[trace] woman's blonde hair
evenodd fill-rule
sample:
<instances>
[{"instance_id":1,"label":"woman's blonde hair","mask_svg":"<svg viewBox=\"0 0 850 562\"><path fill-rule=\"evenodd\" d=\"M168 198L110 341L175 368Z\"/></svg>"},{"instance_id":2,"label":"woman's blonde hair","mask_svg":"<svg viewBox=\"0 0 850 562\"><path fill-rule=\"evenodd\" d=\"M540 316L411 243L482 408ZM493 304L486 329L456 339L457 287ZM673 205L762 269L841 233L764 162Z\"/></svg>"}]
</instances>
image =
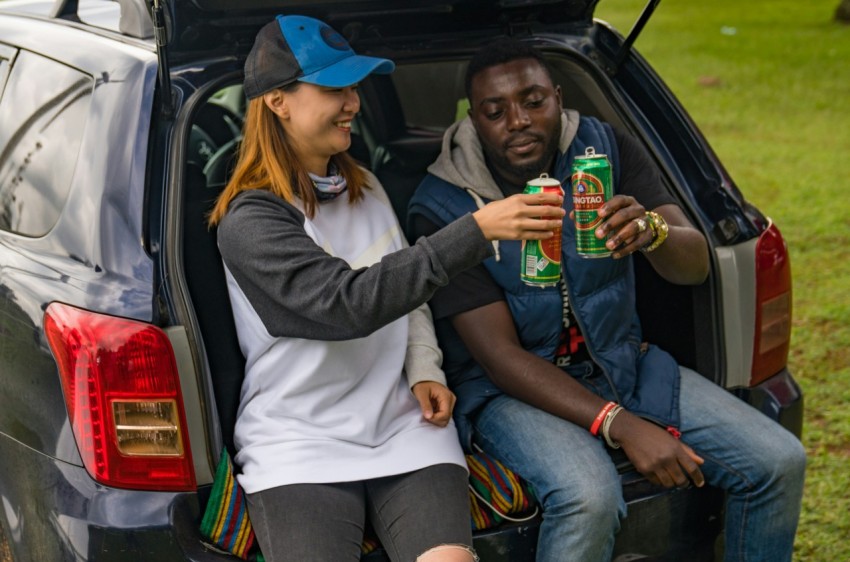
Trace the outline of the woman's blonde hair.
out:
<instances>
[{"instance_id":1,"label":"woman's blonde hair","mask_svg":"<svg viewBox=\"0 0 850 562\"><path fill-rule=\"evenodd\" d=\"M239 148L236 166L230 179L218 197L208 219L209 226L216 226L226 213L230 203L240 192L252 189L266 189L290 203L297 197L301 200L308 218L314 216L318 202L310 177L288 141L284 130L277 117L266 105L262 96L249 100L243 128L243 137ZM361 198L366 187L366 174L346 151L332 156L331 161L336 167L337 173L346 179L350 202L355 203Z\"/></svg>"}]
</instances>

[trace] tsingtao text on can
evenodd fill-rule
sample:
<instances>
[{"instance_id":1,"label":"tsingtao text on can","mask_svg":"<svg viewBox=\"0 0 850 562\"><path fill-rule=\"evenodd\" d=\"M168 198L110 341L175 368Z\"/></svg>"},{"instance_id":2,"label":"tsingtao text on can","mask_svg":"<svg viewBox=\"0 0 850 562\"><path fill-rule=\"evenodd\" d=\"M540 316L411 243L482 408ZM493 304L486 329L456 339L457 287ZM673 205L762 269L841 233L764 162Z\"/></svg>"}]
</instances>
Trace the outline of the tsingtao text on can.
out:
<instances>
[{"instance_id":1,"label":"tsingtao text on can","mask_svg":"<svg viewBox=\"0 0 850 562\"><path fill-rule=\"evenodd\" d=\"M612 197L611 166L606 154L595 154L595 147L587 147L584 156L577 156L573 162L571 172L571 187L576 229L576 250L579 255L586 258L608 257L612 253L605 245L606 240L597 238L595 232L604 220L597 214L602 205Z\"/></svg>"}]
</instances>

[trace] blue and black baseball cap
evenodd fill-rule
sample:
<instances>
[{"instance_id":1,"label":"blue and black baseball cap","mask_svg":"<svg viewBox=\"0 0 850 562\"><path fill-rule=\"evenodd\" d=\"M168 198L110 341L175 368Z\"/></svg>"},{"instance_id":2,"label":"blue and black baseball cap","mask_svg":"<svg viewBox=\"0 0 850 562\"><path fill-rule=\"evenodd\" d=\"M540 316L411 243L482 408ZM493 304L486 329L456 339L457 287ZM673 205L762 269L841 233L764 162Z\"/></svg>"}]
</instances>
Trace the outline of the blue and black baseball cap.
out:
<instances>
[{"instance_id":1,"label":"blue and black baseball cap","mask_svg":"<svg viewBox=\"0 0 850 562\"><path fill-rule=\"evenodd\" d=\"M274 89L298 81L334 88L349 86L362 80L371 73L388 74L394 70L395 64L387 59L357 55L342 36L327 24L313 18L294 15L278 15L274 21L267 24L259 31L245 64L244 94L251 100Z\"/></svg>"}]
</instances>

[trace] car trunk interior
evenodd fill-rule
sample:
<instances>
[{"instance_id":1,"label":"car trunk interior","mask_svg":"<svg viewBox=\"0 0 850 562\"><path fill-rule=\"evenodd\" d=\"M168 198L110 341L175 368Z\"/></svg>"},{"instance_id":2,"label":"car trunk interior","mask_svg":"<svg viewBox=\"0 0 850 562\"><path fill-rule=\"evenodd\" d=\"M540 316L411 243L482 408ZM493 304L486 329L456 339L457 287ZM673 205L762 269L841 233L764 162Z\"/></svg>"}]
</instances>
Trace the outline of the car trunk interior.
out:
<instances>
[{"instance_id":1,"label":"car trunk interior","mask_svg":"<svg viewBox=\"0 0 850 562\"><path fill-rule=\"evenodd\" d=\"M359 86L362 108L353 129L351 153L377 176L386 190L401 224L405 227L407 202L439 152L444 129L465 112L463 85L464 60L448 60L439 62L400 65L392 77L376 76L366 80ZM184 250L187 280L198 317L218 402L218 408L226 445L232 450L231 436L243 363L236 341L220 259L215 244L214 230L206 229L205 216L224 184L230 167L234 161L239 138L232 127L233 115L241 109L237 101L226 102L223 90L195 112L194 129L200 129L212 138L206 156L189 156L184 191ZM704 373L714 373L716 358L699 350L697 326L703 334L713 322L709 317L694 317L707 307L697 301L707 298L705 289L672 285L659 277L639 254L634 261L638 280L639 308L645 339L666 348L683 364ZM565 105L587 115L594 115L620 128L633 131L634 127L597 78L575 60L559 57L550 60L554 80L561 85ZM427 84L442 84L441 88L426 88ZM667 180L669 190L676 194L675 187Z\"/></svg>"}]
</instances>

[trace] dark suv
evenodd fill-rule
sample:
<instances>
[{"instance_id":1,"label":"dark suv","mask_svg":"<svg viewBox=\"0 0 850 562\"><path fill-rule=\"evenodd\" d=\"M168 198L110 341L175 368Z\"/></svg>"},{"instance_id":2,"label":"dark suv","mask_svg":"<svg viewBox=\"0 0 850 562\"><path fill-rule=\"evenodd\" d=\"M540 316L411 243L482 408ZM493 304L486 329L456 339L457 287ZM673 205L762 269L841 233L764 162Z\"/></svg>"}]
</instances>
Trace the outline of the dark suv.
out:
<instances>
[{"instance_id":1,"label":"dark suv","mask_svg":"<svg viewBox=\"0 0 850 562\"><path fill-rule=\"evenodd\" d=\"M205 225L205 214L225 181L238 144L245 100L240 89L242 66L257 30L277 13L298 13L323 19L344 34L359 52L393 58L399 67L391 77L373 77L361 84L362 112L357 121L351 152L382 180L403 225L408 198L439 151L441 134L464 110L463 73L470 54L496 37L512 34L543 50L570 106L634 133L662 169L664 184L708 239L712 249L710 280L697 287L665 284L641 258L635 262L645 337L671 351L681 363L709 377L800 435L803 397L786 367L791 323L791 277L786 246L776 226L746 201L691 120L659 78L630 45L658 1L651 1L628 39L592 17L595 0L292 0L155 0L152 6L143 0L1 0L0 17L0 561L117 560L228 560L234 557L208 546L198 530L221 449L233 450L232 433L244 363L236 339L215 236ZM713 559L722 522L722 493L711 489L664 490L654 487L618 458L630 511L615 547L620 558ZM476 545L483 561L533 561L538 519L506 524L476 534ZM380 549L365 558L384 561Z\"/></svg>"}]
</instances>

